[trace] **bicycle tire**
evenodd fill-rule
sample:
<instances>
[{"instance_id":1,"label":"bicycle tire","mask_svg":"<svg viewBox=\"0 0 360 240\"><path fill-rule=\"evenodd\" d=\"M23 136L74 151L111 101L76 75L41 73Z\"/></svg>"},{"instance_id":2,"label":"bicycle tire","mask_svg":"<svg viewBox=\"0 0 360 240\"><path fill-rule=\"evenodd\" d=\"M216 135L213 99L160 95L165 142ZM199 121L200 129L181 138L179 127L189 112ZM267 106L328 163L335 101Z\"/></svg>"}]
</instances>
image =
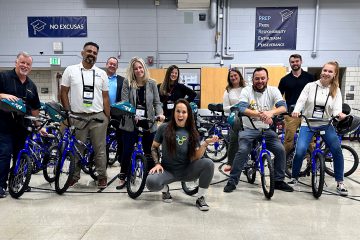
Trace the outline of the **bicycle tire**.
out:
<instances>
[{"instance_id":1,"label":"bicycle tire","mask_svg":"<svg viewBox=\"0 0 360 240\"><path fill-rule=\"evenodd\" d=\"M344 177L347 177L354 173L357 168L359 164L359 159L358 155L355 150L351 147L347 145L342 144L341 147L343 153L344 159ZM328 156L330 151L331 150L327 149L324 151L325 161L325 172L329 175L334 177L335 176L332 156ZM348 151L348 154L346 154L346 151Z\"/></svg>"},{"instance_id":2,"label":"bicycle tire","mask_svg":"<svg viewBox=\"0 0 360 240\"><path fill-rule=\"evenodd\" d=\"M56 167L61 155L60 152L60 150L58 146L51 146L48 151L50 152L44 157L44 160L42 164L43 166L43 173L45 180L51 183L55 181L56 169Z\"/></svg>"},{"instance_id":3,"label":"bicycle tire","mask_svg":"<svg viewBox=\"0 0 360 240\"><path fill-rule=\"evenodd\" d=\"M299 176L309 176L311 171L311 163L310 165L311 159L311 153L309 149L308 149L306 154L305 157L304 157L302 166L300 170ZM285 171L286 175L290 178L292 177L292 171L293 159L295 155L295 148L294 146L286 155L286 162ZM306 159L306 162L304 162L305 161Z\"/></svg>"},{"instance_id":4,"label":"bicycle tire","mask_svg":"<svg viewBox=\"0 0 360 240\"><path fill-rule=\"evenodd\" d=\"M17 159L17 162L19 162L19 165L17 173L15 173L15 166L12 167L10 171L9 184L9 193L12 197L17 199L17 198L21 197L28 187L29 182L30 182L32 171L32 164L31 159L28 154L24 153L20 154L20 159Z\"/></svg>"},{"instance_id":5,"label":"bicycle tire","mask_svg":"<svg viewBox=\"0 0 360 240\"><path fill-rule=\"evenodd\" d=\"M228 143L226 139L223 138L225 137L219 136L219 146L216 150L215 147L215 143L212 143L207 146L205 151L205 155L206 157L211 159L214 162L219 162L223 160L227 157L228 147Z\"/></svg>"},{"instance_id":6,"label":"bicycle tire","mask_svg":"<svg viewBox=\"0 0 360 240\"><path fill-rule=\"evenodd\" d=\"M143 155L137 154L135 158L131 160L131 163L129 167L129 170L126 183L127 191L128 195L133 199L134 199L141 195L145 186L147 174L148 174L147 167L147 160L145 156Z\"/></svg>"},{"instance_id":7,"label":"bicycle tire","mask_svg":"<svg viewBox=\"0 0 360 240\"><path fill-rule=\"evenodd\" d=\"M58 161L58 164L56 168L55 183L55 189L58 194L63 194L69 187L70 182L73 178L74 173L75 169L75 164L74 155L69 151L65 152L65 156L63 160Z\"/></svg>"},{"instance_id":8,"label":"bicycle tire","mask_svg":"<svg viewBox=\"0 0 360 240\"><path fill-rule=\"evenodd\" d=\"M315 169L312 169L311 172L311 183L313 196L318 199L321 195L323 190L324 183L325 165L325 160L323 154L319 153L317 153L314 158L315 162Z\"/></svg>"},{"instance_id":9,"label":"bicycle tire","mask_svg":"<svg viewBox=\"0 0 360 240\"><path fill-rule=\"evenodd\" d=\"M244 173L247 179L248 183L253 184L255 182L256 178L256 168L255 163L252 158L250 163L249 161L251 157L251 153L249 156L248 154L248 160L246 164L245 163Z\"/></svg>"},{"instance_id":10,"label":"bicycle tire","mask_svg":"<svg viewBox=\"0 0 360 240\"><path fill-rule=\"evenodd\" d=\"M186 181L182 181L181 184L182 188L185 193L186 194L190 196L192 196L196 194L197 193L198 193L199 188L197 180L196 180L192 182Z\"/></svg>"},{"instance_id":11,"label":"bicycle tire","mask_svg":"<svg viewBox=\"0 0 360 240\"><path fill-rule=\"evenodd\" d=\"M275 182L274 177L274 168L271 159L271 157L267 154L266 153L262 155L261 160L264 167L264 173L263 171L262 173L260 169L261 179L261 183L263 191L264 194L267 199L271 199L274 193ZM267 170L267 174L266 175L265 170Z\"/></svg>"}]
</instances>

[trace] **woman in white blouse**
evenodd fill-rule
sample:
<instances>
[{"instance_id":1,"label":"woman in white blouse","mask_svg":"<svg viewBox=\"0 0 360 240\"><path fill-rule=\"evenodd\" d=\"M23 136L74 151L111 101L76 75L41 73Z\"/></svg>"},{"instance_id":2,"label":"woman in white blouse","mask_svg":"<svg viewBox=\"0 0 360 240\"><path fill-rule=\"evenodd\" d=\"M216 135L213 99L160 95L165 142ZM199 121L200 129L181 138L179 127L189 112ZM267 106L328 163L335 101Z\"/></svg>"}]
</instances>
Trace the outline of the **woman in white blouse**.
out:
<instances>
[{"instance_id":1,"label":"woman in white blouse","mask_svg":"<svg viewBox=\"0 0 360 240\"><path fill-rule=\"evenodd\" d=\"M227 80L228 84L224 93L223 98L223 108L225 113L231 113L230 108L239 103L240 98L240 94L242 90L245 86L245 81L242 75L238 69L233 68L229 70ZM242 123L238 122L231 128L229 133L230 137L228 152L228 160L226 165L223 171L230 171L236 153L238 149L238 133L242 127Z\"/></svg>"},{"instance_id":2,"label":"woman in white blouse","mask_svg":"<svg viewBox=\"0 0 360 240\"><path fill-rule=\"evenodd\" d=\"M323 67L319 80L307 84L301 93L294 110L292 114L293 117L300 117L300 112L307 117L324 119L323 123L318 121L311 123L311 126L326 132L322 137L333 155L335 180L337 181L337 192L341 195L347 195L348 192L343 182L344 164L344 160L339 139L333 126L328 124L328 119L333 116L338 116L340 121L347 116L342 112L342 101L341 92L339 88L339 67L337 62L328 62ZM290 184L296 184L300 171L301 165L314 133L310 130L304 120L300 126L300 131L296 146L296 153L293 161L292 176L293 178Z\"/></svg>"}]
</instances>

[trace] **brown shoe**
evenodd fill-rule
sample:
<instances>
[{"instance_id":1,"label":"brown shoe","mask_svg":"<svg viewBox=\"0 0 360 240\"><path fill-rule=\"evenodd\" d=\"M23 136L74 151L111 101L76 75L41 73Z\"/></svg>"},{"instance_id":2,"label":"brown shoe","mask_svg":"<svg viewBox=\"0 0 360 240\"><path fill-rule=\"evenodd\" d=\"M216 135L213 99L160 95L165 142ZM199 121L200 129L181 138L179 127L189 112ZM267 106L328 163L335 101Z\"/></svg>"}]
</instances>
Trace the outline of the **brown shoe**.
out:
<instances>
[{"instance_id":1,"label":"brown shoe","mask_svg":"<svg viewBox=\"0 0 360 240\"><path fill-rule=\"evenodd\" d=\"M69 187L71 187L75 185L78 181L78 179L71 179L69 183Z\"/></svg>"},{"instance_id":2,"label":"brown shoe","mask_svg":"<svg viewBox=\"0 0 360 240\"><path fill-rule=\"evenodd\" d=\"M101 178L103 179L99 179L98 182L98 188L101 189L105 189L107 186L107 179L105 178Z\"/></svg>"}]
</instances>

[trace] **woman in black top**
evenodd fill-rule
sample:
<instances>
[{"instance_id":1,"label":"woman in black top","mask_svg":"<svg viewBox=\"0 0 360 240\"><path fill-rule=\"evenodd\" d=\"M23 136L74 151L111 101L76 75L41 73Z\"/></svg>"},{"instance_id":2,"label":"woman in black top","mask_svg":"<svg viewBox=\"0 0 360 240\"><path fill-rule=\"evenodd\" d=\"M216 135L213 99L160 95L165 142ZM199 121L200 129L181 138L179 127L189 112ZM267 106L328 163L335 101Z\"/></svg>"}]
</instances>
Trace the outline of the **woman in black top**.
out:
<instances>
[{"instance_id":1,"label":"woman in black top","mask_svg":"<svg viewBox=\"0 0 360 240\"><path fill-rule=\"evenodd\" d=\"M179 68L175 65L171 65L167 70L163 83L158 85L159 89L160 101L162 101L164 114L166 118L166 122L170 120L172 111L174 108L174 104L177 100L181 98L185 98L189 102L193 102L196 96L196 92L184 85L178 82L180 73Z\"/></svg>"}]
</instances>

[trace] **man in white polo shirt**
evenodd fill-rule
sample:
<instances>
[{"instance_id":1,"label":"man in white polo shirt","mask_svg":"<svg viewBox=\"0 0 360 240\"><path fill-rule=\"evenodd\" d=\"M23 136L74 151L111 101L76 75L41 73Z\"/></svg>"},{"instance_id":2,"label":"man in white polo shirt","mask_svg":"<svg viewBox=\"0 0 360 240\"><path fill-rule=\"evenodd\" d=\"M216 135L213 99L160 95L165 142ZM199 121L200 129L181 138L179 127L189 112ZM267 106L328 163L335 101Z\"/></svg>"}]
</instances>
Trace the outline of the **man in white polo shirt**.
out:
<instances>
[{"instance_id":1,"label":"man in white polo shirt","mask_svg":"<svg viewBox=\"0 0 360 240\"><path fill-rule=\"evenodd\" d=\"M61 87L61 101L66 110L70 110L72 113L88 120L93 119L100 119L104 122L91 121L84 129L76 131L76 138L84 143L89 135L95 154L94 158L96 170L98 174L98 188L102 189L107 187L106 160L106 133L110 111L108 89L108 78L106 72L94 65L96 61L99 49L99 46L93 42L86 42L81 53L83 59L81 63L74 65L68 66L63 73ZM70 183L70 187L80 180L80 173L81 169L77 158L75 158L75 171L74 176ZM74 119L73 124L80 127L85 125L84 123ZM69 90L70 92L70 101L69 98Z\"/></svg>"}]
</instances>

